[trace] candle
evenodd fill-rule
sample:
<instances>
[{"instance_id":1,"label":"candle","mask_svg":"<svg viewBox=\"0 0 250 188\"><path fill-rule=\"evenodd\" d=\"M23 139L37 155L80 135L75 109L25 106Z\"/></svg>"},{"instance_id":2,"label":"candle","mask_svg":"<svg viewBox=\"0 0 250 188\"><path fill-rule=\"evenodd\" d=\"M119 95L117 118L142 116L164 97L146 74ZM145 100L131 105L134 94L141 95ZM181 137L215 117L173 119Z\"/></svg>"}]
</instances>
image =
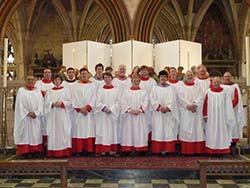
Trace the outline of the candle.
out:
<instances>
[{"instance_id":1,"label":"candle","mask_svg":"<svg viewBox=\"0 0 250 188\"><path fill-rule=\"evenodd\" d=\"M190 70L190 51L191 50L187 49L187 70Z\"/></svg>"},{"instance_id":2,"label":"candle","mask_svg":"<svg viewBox=\"0 0 250 188\"><path fill-rule=\"evenodd\" d=\"M75 49L72 49L72 67L75 68L76 68L75 65Z\"/></svg>"},{"instance_id":3,"label":"candle","mask_svg":"<svg viewBox=\"0 0 250 188\"><path fill-rule=\"evenodd\" d=\"M7 87L7 60L8 56L7 58L8 54L8 40L6 37L4 40L4 54L3 69L3 87Z\"/></svg>"},{"instance_id":4,"label":"candle","mask_svg":"<svg viewBox=\"0 0 250 188\"><path fill-rule=\"evenodd\" d=\"M245 39L246 49L246 80L247 86L250 86L250 77L249 72L250 74L249 69L249 64L250 66L249 61L249 37L248 35Z\"/></svg>"}]
</instances>

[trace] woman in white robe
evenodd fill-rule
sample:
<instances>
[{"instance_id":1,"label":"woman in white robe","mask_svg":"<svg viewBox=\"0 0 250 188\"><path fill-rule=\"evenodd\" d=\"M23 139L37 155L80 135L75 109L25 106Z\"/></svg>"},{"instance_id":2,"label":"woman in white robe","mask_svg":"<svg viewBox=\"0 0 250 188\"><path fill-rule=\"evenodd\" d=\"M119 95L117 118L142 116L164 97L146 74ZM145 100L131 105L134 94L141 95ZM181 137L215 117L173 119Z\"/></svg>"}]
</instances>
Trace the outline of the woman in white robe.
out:
<instances>
[{"instance_id":1,"label":"woman in white robe","mask_svg":"<svg viewBox=\"0 0 250 188\"><path fill-rule=\"evenodd\" d=\"M140 77L133 74L132 81L132 87L126 91L125 91L123 96L121 100L122 105L121 116L122 120L121 121L121 152L127 152L136 151L143 152L148 151L148 121L146 113L148 109L148 105L149 101L147 93L139 87L140 81Z\"/></svg>"},{"instance_id":2,"label":"woman in white robe","mask_svg":"<svg viewBox=\"0 0 250 188\"><path fill-rule=\"evenodd\" d=\"M230 146L232 138L232 131L236 123L233 110L232 102L230 97L227 91L220 86L221 81L219 77L214 77L212 81L212 87L207 90L205 97L203 108L203 116L206 123L205 127L206 149L206 153L217 154L226 154L230 153Z\"/></svg>"},{"instance_id":3,"label":"woman in white robe","mask_svg":"<svg viewBox=\"0 0 250 188\"><path fill-rule=\"evenodd\" d=\"M108 72L103 74L105 84L102 89L101 87L98 91L96 101L96 106L95 117L96 129L95 152L98 154L103 154L108 153L113 155L114 154L118 152L118 120L119 116L118 93L118 89L114 87L111 83L112 83L112 74Z\"/></svg>"},{"instance_id":4,"label":"woman in white robe","mask_svg":"<svg viewBox=\"0 0 250 188\"><path fill-rule=\"evenodd\" d=\"M68 90L62 86L60 86L62 82L62 78L58 75L56 75L53 80L55 85L52 89L48 90L45 96L45 111L47 127L48 141L48 146L47 157L65 157L71 155L71 122L69 109L71 108L70 95Z\"/></svg>"},{"instance_id":5,"label":"woman in white robe","mask_svg":"<svg viewBox=\"0 0 250 188\"><path fill-rule=\"evenodd\" d=\"M203 101L204 99L201 87L196 83L194 83L193 79L193 75L192 71L187 71L185 75L185 79L184 83L178 92L179 103L180 109L180 122L179 139L181 142L181 154L200 154L205 152L205 142L204 123L202 111L203 107Z\"/></svg>"},{"instance_id":6,"label":"woman in white robe","mask_svg":"<svg viewBox=\"0 0 250 188\"><path fill-rule=\"evenodd\" d=\"M40 90L34 87L34 76L28 75L26 79L26 86L18 89L15 106L14 129L14 141L17 146L17 155L21 155L26 154L38 152L43 152L43 148L42 139L41 129L43 110L43 98Z\"/></svg>"},{"instance_id":7,"label":"woman in white robe","mask_svg":"<svg viewBox=\"0 0 250 188\"><path fill-rule=\"evenodd\" d=\"M158 76L160 81L159 85L153 87L150 96L150 100L153 111L152 116L152 153L156 153L175 152L175 146L177 141L178 127L179 116L177 106L177 96L174 88L166 83L168 76L167 71L161 71Z\"/></svg>"}]
</instances>

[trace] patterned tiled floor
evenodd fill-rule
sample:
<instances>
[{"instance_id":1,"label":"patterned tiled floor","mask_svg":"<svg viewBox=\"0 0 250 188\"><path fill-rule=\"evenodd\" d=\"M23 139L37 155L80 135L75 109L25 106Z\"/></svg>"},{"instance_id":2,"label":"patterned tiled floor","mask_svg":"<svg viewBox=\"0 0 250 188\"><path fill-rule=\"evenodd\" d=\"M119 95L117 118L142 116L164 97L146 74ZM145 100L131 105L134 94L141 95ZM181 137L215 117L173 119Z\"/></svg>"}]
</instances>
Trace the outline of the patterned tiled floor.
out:
<instances>
[{"instance_id":1,"label":"patterned tiled floor","mask_svg":"<svg viewBox=\"0 0 250 188\"><path fill-rule=\"evenodd\" d=\"M94 179L68 179L68 187L75 188L79 188L83 187L88 188L129 188L199 188L199 180L195 179L183 179L185 180L179 179L122 179L116 180ZM53 188L60 187L60 180L52 178L42 178L40 179L0 179L0 187L8 188L11 187L27 188L32 187L41 188L48 187ZM235 179L231 180L227 179L217 179L215 180L209 180L207 186L209 188L250 188L250 179Z\"/></svg>"}]
</instances>

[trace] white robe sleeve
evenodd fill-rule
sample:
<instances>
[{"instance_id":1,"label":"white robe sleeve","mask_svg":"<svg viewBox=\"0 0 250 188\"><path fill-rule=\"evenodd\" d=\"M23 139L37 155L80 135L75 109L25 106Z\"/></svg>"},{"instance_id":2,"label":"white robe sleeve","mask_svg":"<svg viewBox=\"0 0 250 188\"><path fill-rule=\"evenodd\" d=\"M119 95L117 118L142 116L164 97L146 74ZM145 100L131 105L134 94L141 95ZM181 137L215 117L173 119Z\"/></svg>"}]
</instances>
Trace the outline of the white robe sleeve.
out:
<instances>
[{"instance_id":1,"label":"white robe sleeve","mask_svg":"<svg viewBox=\"0 0 250 188\"><path fill-rule=\"evenodd\" d=\"M122 95L121 102L121 114L124 114L128 112L128 110L132 107L129 106L127 100L128 102L128 92L127 91Z\"/></svg>"},{"instance_id":2,"label":"white robe sleeve","mask_svg":"<svg viewBox=\"0 0 250 188\"><path fill-rule=\"evenodd\" d=\"M178 101L181 107L183 107L185 109L188 107L186 106L190 104L187 100L186 102L184 95L185 97L184 90L183 92L182 87L183 87L185 86L181 86L181 87L177 93Z\"/></svg>"},{"instance_id":3,"label":"white robe sleeve","mask_svg":"<svg viewBox=\"0 0 250 188\"><path fill-rule=\"evenodd\" d=\"M237 123L239 127L239 132L241 133L243 128L245 124L245 116L244 112L243 103L241 92L239 87L237 83L236 85L236 88L238 92L238 103L236 107L237 107Z\"/></svg>"},{"instance_id":4,"label":"white robe sleeve","mask_svg":"<svg viewBox=\"0 0 250 188\"><path fill-rule=\"evenodd\" d=\"M142 95L143 95L142 98L143 99L141 104L140 109L143 110L144 113L148 113L147 112L149 108L149 98L147 93L145 92L143 92Z\"/></svg>"},{"instance_id":5,"label":"white robe sleeve","mask_svg":"<svg viewBox=\"0 0 250 188\"><path fill-rule=\"evenodd\" d=\"M229 131L229 135L230 141L231 143L232 136L232 132L235 125L236 127L236 122L234 114L233 107L232 103L231 98L228 94L229 93L225 92L225 107L226 119L226 123Z\"/></svg>"},{"instance_id":6,"label":"white robe sleeve","mask_svg":"<svg viewBox=\"0 0 250 188\"><path fill-rule=\"evenodd\" d=\"M177 94L174 88L172 88L172 94L171 98L170 102L171 101L169 105L166 106L171 110L170 114L171 112L173 116L176 120L178 125L179 119L179 113L177 101Z\"/></svg>"},{"instance_id":7,"label":"white robe sleeve","mask_svg":"<svg viewBox=\"0 0 250 188\"><path fill-rule=\"evenodd\" d=\"M40 91L38 91L38 96L37 97L39 98L35 99L38 101L38 107L36 111L33 112L35 113L37 117L43 116L43 111L44 107L43 109L44 104L44 100L42 95Z\"/></svg>"},{"instance_id":8,"label":"white robe sleeve","mask_svg":"<svg viewBox=\"0 0 250 188\"><path fill-rule=\"evenodd\" d=\"M103 103L103 97L102 93L103 89L99 89L97 92L96 99L96 113L99 112L101 112L106 105Z\"/></svg>"},{"instance_id":9,"label":"white robe sleeve","mask_svg":"<svg viewBox=\"0 0 250 188\"><path fill-rule=\"evenodd\" d=\"M49 89L46 93L45 97L44 108L44 115L47 116L50 112L52 108L52 102L51 98L50 94L51 96L51 92Z\"/></svg>"},{"instance_id":10,"label":"white robe sleeve","mask_svg":"<svg viewBox=\"0 0 250 188\"><path fill-rule=\"evenodd\" d=\"M158 111L157 110L161 105L157 97L156 93L156 89L157 88L153 87L150 94L150 102L152 107L154 111Z\"/></svg>"}]
</instances>

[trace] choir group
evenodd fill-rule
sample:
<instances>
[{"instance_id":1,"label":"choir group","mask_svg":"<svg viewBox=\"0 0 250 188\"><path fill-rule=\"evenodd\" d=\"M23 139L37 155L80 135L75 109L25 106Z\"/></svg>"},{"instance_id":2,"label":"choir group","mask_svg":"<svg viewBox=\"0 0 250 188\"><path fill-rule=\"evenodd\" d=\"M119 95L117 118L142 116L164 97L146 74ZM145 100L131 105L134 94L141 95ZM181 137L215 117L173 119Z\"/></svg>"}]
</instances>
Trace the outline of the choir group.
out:
<instances>
[{"instance_id":1,"label":"choir group","mask_svg":"<svg viewBox=\"0 0 250 188\"><path fill-rule=\"evenodd\" d=\"M242 129L244 125L244 112L240 90L238 84L232 82L232 75L228 72L224 73L223 81L219 75L209 75L205 66L201 65L197 67L197 73L193 69L188 71L184 74L180 73L183 68L169 67L159 72L158 76L151 74L153 69L146 66L136 67L130 75L126 77L126 65L120 65L115 79L110 71L103 73L104 67L100 62L95 68L96 73L93 77L86 67L81 69L78 75L73 67L67 68L66 75L57 74L51 79L52 74L50 69L44 69L44 79L36 81L34 75L27 75L24 86L18 89L15 106L14 137L18 155L26 156L44 153L49 157L65 157L73 155L94 155L98 156L109 155L137 155L160 154L164 155L176 152L176 145L181 146L180 153L189 155L198 154L229 154L231 143L237 143L242 136Z\"/></svg>"}]
</instances>

